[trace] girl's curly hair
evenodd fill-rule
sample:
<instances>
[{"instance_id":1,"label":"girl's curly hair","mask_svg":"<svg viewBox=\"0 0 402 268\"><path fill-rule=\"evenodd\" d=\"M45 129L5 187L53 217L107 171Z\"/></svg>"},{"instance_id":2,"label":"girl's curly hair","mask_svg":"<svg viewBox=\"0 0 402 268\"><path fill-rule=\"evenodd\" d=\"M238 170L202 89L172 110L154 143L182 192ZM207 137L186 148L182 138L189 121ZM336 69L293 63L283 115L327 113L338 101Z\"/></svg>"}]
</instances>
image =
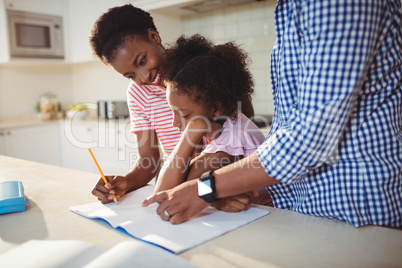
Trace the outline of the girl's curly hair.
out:
<instances>
[{"instance_id":1,"label":"girl's curly hair","mask_svg":"<svg viewBox=\"0 0 402 268\"><path fill-rule=\"evenodd\" d=\"M246 52L233 42L229 42L221 45L213 45L213 43L200 35L196 34L188 38L182 36L177 39L176 43L166 50L166 55L163 59L160 67L164 80L173 84L175 91L179 94L187 94L192 101L201 103L210 108L220 108L225 116L233 118L237 115L238 103L246 99L250 99L253 92L254 82L251 74L247 66L248 60Z\"/></svg>"},{"instance_id":2,"label":"girl's curly hair","mask_svg":"<svg viewBox=\"0 0 402 268\"><path fill-rule=\"evenodd\" d=\"M126 41L133 36L140 36L147 40L148 40L148 29L152 29L158 32L154 24L153 19L149 13L139 8L134 7L130 4L111 8L105 13L100 16L95 23L92 29L90 37L90 45L94 55L102 62L107 65L112 61L114 52L119 48L123 47Z\"/></svg>"}]
</instances>

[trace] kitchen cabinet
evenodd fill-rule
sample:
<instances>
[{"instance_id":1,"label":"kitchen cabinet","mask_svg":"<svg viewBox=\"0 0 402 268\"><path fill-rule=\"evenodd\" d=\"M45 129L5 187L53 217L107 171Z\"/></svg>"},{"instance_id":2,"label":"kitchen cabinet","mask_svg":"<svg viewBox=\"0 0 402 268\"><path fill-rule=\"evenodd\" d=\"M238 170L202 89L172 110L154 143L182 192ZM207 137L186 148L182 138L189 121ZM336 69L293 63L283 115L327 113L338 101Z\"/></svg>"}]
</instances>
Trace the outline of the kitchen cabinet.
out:
<instances>
[{"instance_id":1,"label":"kitchen cabinet","mask_svg":"<svg viewBox=\"0 0 402 268\"><path fill-rule=\"evenodd\" d=\"M9 61L10 57L9 52L9 43L7 24L8 26L6 19L6 12L5 5L4 1L0 0L0 51L0 63L6 62Z\"/></svg>"},{"instance_id":2,"label":"kitchen cabinet","mask_svg":"<svg viewBox=\"0 0 402 268\"><path fill-rule=\"evenodd\" d=\"M97 169L90 156L87 149L91 148L101 168L105 175L124 175L131 167L137 159L138 155L137 143L135 134L129 133L129 119L120 119L118 120L103 120L87 122L82 120L81 122L70 120L66 120L64 124L61 128L61 138L62 166L69 168L98 173Z\"/></svg>"},{"instance_id":3,"label":"kitchen cabinet","mask_svg":"<svg viewBox=\"0 0 402 268\"><path fill-rule=\"evenodd\" d=\"M63 15L64 11L64 5L65 1L61 0L34 0L36 1L28 0L4 0L6 9L10 9L29 12L42 13L53 15Z\"/></svg>"},{"instance_id":4,"label":"kitchen cabinet","mask_svg":"<svg viewBox=\"0 0 402 268\"><path fill-rule=\"evenodd\" d=\"M144 1L128 1L122 0L118 1L114 0L88 0L84 1L80 0L69 0L66 17L66 25L68 36L66 45L70 50L66 60L71 63L76 63L93 61L97 61L96 57L93 54L89 44L89 39L90 33L95 22L98 18L110 8L123 5L130 2L135 6L140 7L144 4L145 10L149 10L148 7L153 7L151 8L166 6L166 4L172 5L175 2L188 2L188 0L183 1L152 1L148 0ZM173 42L181 33L181 20L177 17L166 16L156 13L152 13L154 21L161 35L164 42Z\"/></svg>"},{"instance_id":5,"label":"kitchen cabinet","mask_svg":"<svg viewBox=\"0 0 402 268\"><path fill-rule=\"evenodd\" d=\"M163 8L169 7L182 4L195 2L193 1L195 0L133 0L129 1L126 1L132 3L133 5L148 11Z\"/></svg>"},{"instance_id":6,"label":"kitchen cabinet","mask_svg":"<svg viewBox=\"0 0 402 268\"><path fill-rule=\"evenodd\" d=\"M99 129L101 133L105 134L106 142L102 148L98 148L99 156L99 164L102 163L102 168L105 174L125 174L134 164L137 160L138 154L136 135L129 132L129 123L128 119L123 119L119 120L109 120L109 123L106 128L100 127Z\"/></svg>"},{"instance_id":7,"label":"kitchen cabinet","mask_svg":"<svg viewBox=\"0 0 402 268\"><path fill-rule=\"evenodd\" d=\"M91 50L89 43L89 37L94 23L98 18L102 14L112 7L124 4L121 0L121 2L114 0L69 0L66 17L67 33L68 31L67 45L70 49L70 54L67 60L71 63L77 63L97 60Z\"/></svg>"},{"instance_id":8,"label":"kitchen cabinet","mask_svg":"<svg viewBox=\"0 0 402 268\"><path fill-rule=\"evenodd\" d=\"M45 62L53 64L56 63L64 63L64 60L46 59L34 59L30 58L24 59L11 59L10 55L9 44L8 24L7 17L7 9L22 11L45 14L63 16L63 25L65 25L65 12L68 1L60 0L34 0L36 1L28 0L0 0L0 47L2 48L0 51L0 63L10 63L10 62L19 64L34 63L45 63ZM66 33L63 33L65 40Z\"/></svg>"},{"instance_id":9,"label":"kitchen cabinet","mask_svg":"<svg viewBox=\"0 0 402 268\"><path fill-rule=\"evenodd\" d=\"M11 62L19 64L32 63L48 64L61 63L70 64L94 61L97 61L91 50L89 43L89 37L94 23L98 18L102 14L112 7L123 5L130 2L135 6L142 7L146 10L150 10L190 1L188 0L151 1L103 0L66 0L0 0L0 48L0 63L7 63ZM59 15L63 16L64 36L65 60L46 59L11 59L9 53L9 40L8 35L6 9L10 9L55 15ZM156 13L153 14L154 20L160 32L164 42L170 42L175 40L181 33L181 18L166 16Z\"/></svg>"},{"instance_id":10,"label":"kitchen cabinet","mask_svg":"<svg viewBox=\"0 0 402 268\"><path fill-rule=\"evenodd\" d=\"M60 145L58 133L59 132L57 124L50 124L48 125L33 126L5 129L0 129L0 153L4 155L53 165L61 165L60 154Z\"/></svg>"},{"instance_id":11,"label":"kitchen cabinet","mask_svg":"<svg viewBox=\"0 0 402 268\"><path fill-rule=\"evenodd\" d=\"M60 140L62 156L61 157L61 166L68 168L80 170L90 172L98 172L87 150L88 148L92 149L94 154L96 155L96 149L94 149L98 147L98 129L95 123L74 122L73 120L65 120L60 129Z\"/></svg>"},{"instance_id":12,"label":"kitchen cabinet","mask_svg":"<svg viewBox=\"0 0 402 268\"><path fill-rule=\"evenodd\" d=\"M0 131L0 155L6 155L5 146L5 136L4 138L5 133L1 130Z\"/></svg>"}]
</instances>

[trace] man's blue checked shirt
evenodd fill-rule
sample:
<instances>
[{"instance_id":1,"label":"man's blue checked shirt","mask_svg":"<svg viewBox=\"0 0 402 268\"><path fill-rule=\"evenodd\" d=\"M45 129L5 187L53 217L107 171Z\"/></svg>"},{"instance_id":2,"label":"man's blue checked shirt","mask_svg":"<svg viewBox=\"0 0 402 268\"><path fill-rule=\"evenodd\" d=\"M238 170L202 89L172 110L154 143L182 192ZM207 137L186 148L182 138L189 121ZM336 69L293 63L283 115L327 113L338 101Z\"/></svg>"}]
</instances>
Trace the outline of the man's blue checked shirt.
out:
<instances>
[{"instance_id":1,"label":"man's blue checked shirt","mask_svg":"<svg viewBox=\"0 0 402 268\"><path fill-rule=\"evenodd\" d=\"M282 182L268 188L273 198L275 207L284 208L312 215L338 219L356 226L371 224L402 227L402 40L401 1L381 0L360 1L350 0L316 1L278 0L275 15L277 40L271 56L271 78L275 108L274 121L267 139L257 152L260 160L268 175Z\"/></svg>"}]
</instances>

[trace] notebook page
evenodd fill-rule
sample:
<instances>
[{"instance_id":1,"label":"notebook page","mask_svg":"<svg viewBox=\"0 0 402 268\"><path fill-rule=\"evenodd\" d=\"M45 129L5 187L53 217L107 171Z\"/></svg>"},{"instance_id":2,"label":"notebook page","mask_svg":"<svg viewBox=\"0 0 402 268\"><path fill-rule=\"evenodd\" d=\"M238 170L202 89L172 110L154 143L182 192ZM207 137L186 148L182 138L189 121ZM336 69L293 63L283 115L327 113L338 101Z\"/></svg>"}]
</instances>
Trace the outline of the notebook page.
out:
<instances>
[{"instance_id":1,"label":"notebook page","mask_svg":"<svg viewBox=\"0 0 402 268\"><path fill-rule=\"evenodd\" d=\"M259 218L269 214L269 211L256 208L249 208L248 210L237 213L231 213L220 211L212 207L203 212L199 217L190 221L177 225L173 225L169 222L163 221L156 212L157 203L147 207L141 207L141 204L144 199L153 193L153 186L147 186L130 193L121 199L118 205L114 203L104 204L97 202L70 207L71 211L89 218L100 218L105 220L114 228L122 228L133 237L156 244L177 254L199 245L253 221Z\"/></svg>"}]
</instances>

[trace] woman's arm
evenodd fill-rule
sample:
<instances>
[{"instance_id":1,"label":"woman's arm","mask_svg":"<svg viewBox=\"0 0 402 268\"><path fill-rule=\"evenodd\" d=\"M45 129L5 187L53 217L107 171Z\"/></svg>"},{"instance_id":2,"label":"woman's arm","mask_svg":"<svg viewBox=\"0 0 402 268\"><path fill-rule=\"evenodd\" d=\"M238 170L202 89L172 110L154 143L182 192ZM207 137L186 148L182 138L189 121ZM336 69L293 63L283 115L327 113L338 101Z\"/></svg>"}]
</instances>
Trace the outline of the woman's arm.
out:
<instances>
[{"instance_id":1,"label":"woman's arm","mask_svg":"<svg viewBox=\"0 0 402 268\"><path fill-rule=\"evenodd\" d=\"M158 142L155 131L142 131L136 133L138 143L139 157L137 161L129 172L123 176L107 176L109 183L105 185L101 177L91 192L103 203L113 202L113 193L118 198L122 197L128 192L135 190L147 184L150 180L156 176L160 168L160 158L159 147L154 145L159 143Z\"/></svg>"},{"instance_id":2,"label":"woman's arm","mask_svg":"<svg viewBox=\"0 0 402 268\"><path fill-rule=\"evenodd\" d=\"M131 170L125 175L128 181L128 187L129 191L135 190L145 185L157 175L160 169L161 162L160 157L160 149L158 145L158 139L155 131L144 131L136 132L137 138L139 155L138 159Z\"/></svg>"}]
</instances>

